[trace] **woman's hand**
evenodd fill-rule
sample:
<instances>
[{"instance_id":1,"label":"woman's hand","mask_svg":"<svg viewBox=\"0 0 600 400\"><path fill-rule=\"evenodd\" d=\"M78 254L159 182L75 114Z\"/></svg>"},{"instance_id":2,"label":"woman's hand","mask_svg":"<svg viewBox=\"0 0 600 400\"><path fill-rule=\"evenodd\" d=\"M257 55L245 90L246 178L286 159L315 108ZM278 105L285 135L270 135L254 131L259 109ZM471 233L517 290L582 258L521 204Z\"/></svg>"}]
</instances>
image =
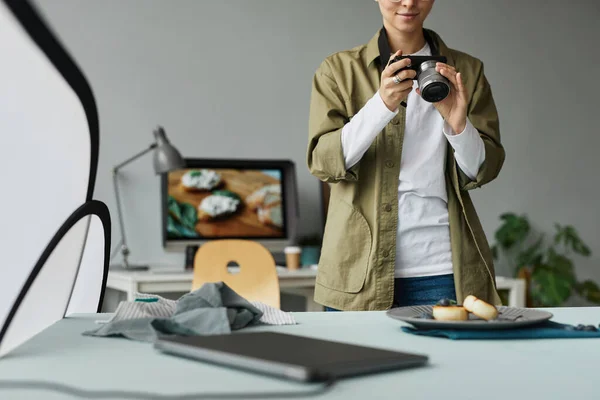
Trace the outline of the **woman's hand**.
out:
<instances>
[{"instance_id":1,"label":"woman's hand","mask_svg":"<svg viewBox=\"0 0 600 400\"><path fill-rule=\"evenodd\" d=\"M385 104L390 111L394 111L397 110L401 102L407 98L413 87L413 79L416 75L416 71L409 69L402 71L396 75L396 73L399 69L404 68L410 65L410 59L402 59L404 60L389 64L387 66L383 71L381 77L381 82L379 91L382 99ZM390 57L390 61L403 53L400 50ZM401 81L397 83L393 80L395 76Z\"/></svg>"},{"instance_id":2,"label":"woman's hand","mask_svg":"<svg viewBox=\"0 0 600 400\"><path fill-rule=\"evenodd\" d=\"M436 70L449 80L451 87L449 95L443 100L433 104L444 119L454 131L454 133L459 134L465 129L467 116L467 108L468 104L466 88L463 84L462 75L457 72L455 68L446 64L437 62ZM420 96L420 92L417 88L417 92Z\"/></svg>"}]
</instances>

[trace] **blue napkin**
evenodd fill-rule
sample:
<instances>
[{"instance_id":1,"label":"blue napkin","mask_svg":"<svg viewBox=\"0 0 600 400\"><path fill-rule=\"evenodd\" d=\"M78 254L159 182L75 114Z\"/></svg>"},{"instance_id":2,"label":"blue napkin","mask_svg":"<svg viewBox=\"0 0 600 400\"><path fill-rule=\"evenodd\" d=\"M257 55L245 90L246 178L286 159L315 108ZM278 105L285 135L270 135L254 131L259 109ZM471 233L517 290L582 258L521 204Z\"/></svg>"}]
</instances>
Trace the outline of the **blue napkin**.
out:
<instances>
[{"instance_id":1,"label":"blue napkin","mask_svg":"<svg viewBox=\"0 0 600 400\"><path fill-rule=\"evenodd\" d=\"M412 327L401 327L404 332L417 335L448 338L454 340L481 340L504 339L548 339L571 338L600 338L600 331L585 331L575 330L575 326L548 321L539 325L514 329L484 330L468 330L446 329L420 329Z\"/></svg>"}]
</instances>

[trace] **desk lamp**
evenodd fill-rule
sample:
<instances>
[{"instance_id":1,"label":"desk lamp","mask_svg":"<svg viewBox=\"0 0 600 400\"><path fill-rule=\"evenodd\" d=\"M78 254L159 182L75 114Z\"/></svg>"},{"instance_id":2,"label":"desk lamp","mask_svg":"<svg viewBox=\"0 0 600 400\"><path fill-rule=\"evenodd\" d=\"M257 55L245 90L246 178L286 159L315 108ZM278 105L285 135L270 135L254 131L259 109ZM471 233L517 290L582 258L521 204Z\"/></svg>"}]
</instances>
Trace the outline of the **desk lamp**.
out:
<instances>
[{"instance_id":1,"label":"desk lamp","mask_svg":"<svg viewBox=\"0 0 600 400\"><path fill-rule=\"evenodd\" d=\"M184 161L177 149L170 144L162 127L158 126L154 131L155 142L146 149L117 165L113 169L113 181L117 204L120 232L121 230L121 239L119 245L123 260L123 266L111 267L111 269L132 270L147 270L149 266L143 265L130 265L128 259L130 252L127 244L121 205L119 188L118 183L118 173L120 169L151 151L154 151L153 165L155 174L159 175L180 168L184 167Z\"/></svg>"}]
</instances>

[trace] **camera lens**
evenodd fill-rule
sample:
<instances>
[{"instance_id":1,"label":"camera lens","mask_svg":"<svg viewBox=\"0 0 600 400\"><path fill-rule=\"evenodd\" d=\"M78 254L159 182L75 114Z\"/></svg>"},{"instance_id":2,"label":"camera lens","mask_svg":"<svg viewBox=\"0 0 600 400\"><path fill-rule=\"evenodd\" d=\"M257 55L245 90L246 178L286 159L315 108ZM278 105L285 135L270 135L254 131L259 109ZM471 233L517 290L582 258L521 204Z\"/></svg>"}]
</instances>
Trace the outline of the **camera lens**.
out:
<instances>
[{"instance_id":1,"label":"camera lens","mask_svg":"<svg viewBox=\"0 0 600 400\"><path fill-rule=\"evenodd\" d=\"M450 92L450 88L449 81L444 76L437 72L435 68L437 61L431 60L422 63L419 68L418 82L422 98L429 102L438 102L446 98Z\"/></svg>"},{"instance_id":2,"label":"camera lens","mask_svg":"<svg viewBox=\"0 0 600 400\"><path fill-rule=\"evenodd\" d=\"M449 86L442 82L432 82L427 84L424 88L421 89L422 96L426 101L431 102L438 102L444 99L448 96L449 92Z\"/></svg>"}]
</instances>

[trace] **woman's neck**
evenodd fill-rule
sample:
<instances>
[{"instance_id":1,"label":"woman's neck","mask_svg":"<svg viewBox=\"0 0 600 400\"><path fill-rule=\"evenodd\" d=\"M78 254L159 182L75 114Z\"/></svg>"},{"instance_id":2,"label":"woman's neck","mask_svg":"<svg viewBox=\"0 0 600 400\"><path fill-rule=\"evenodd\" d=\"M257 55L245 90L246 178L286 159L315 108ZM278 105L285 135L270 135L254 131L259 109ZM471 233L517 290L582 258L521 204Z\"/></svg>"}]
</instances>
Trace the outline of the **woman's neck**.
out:
<instances>
[{"instance_id":1,"label":"woman's neck","mask_svg":"<svg viewBox=\"0 0 600 400\"><path fill-rule=\"evenodd\" d=\"M393 53L399 50L402 50L402 54L413 54L420 50L425 46L426 42L422 28L412 33L401 32L392 27L389 27L384 24L388 38L391 51Z\"/></svg>"}]
</instances>

